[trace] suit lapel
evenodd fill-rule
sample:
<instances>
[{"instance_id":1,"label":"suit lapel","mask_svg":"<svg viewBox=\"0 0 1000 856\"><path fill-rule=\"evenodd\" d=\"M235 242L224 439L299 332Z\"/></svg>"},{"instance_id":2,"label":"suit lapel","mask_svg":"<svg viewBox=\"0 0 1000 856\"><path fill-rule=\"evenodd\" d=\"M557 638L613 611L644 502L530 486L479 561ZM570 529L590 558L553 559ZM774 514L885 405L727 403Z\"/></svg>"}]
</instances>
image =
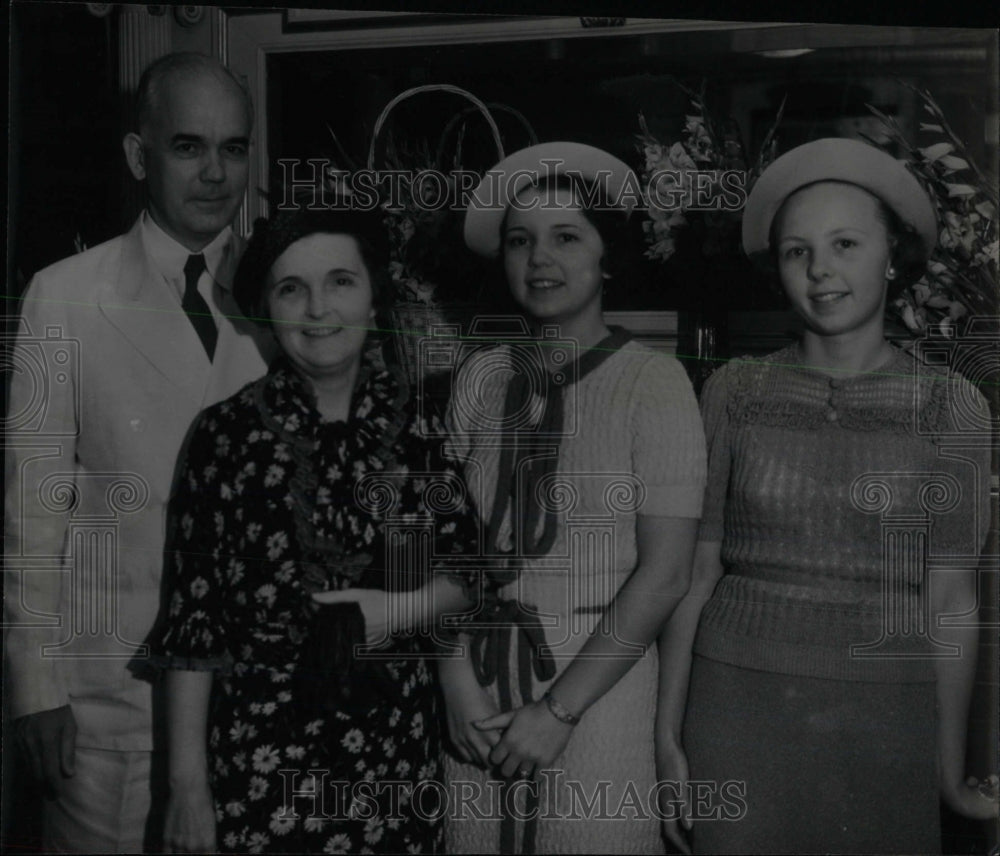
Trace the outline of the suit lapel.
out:
<instances>
[{"instance_id":1,"label":"suit lapel","mask_svg":"<svg viewBox=\"0 0 1000 856\"><path fill-rule=\"evenodd\" d=\"M234 233L216 275L213 297L215 307L222 316L219 326L219 338L204 399L205 406L227 398L236 392L246 383L263 376L275 351L275 344L270 332L245 318L232 293L232 285L237 267L246 243Z\"/></svg>"},{"instance_id":2,"label":"suit lapel","mask_svg":"<svg viewBox=\"0 0 1000 856\"><path fill-rule=\"evenodd\" d=\"M176 297L158 274L150 268L146 259L140 231L140 221L124 238L120 269L116 278L112 273L107 287L99 298L100 310L144 358L169 380L200 402L203 398L211 366L200 340Z\"/></svg>"},{"instance_id":3,"label":"suit lapel","mask_svg":"<svg viewBox=\"0 0 1000 856\"><path fill-rule=\"evenodd\" d=\"M276 348L273 338L267 330L244 318L230 291L220 289L222 297L219 309L227 318L220 324L218 344L205 399L206 405L230 396L246 383L256 379L264 374Z\"/></svg>"}]
</instances>

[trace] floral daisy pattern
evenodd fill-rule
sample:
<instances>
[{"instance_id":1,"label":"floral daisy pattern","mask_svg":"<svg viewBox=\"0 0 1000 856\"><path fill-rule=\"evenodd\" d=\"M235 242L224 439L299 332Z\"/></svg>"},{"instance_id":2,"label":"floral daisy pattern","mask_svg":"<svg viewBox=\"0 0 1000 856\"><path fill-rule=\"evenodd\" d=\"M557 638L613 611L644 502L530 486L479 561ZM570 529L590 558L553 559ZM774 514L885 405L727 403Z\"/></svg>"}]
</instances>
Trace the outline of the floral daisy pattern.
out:
<instances>
[{"instance_id":1,"label":"floral daisy pattern","mask_svg":"<svg viewBox=\"0 0 1000 856\"><path fill-rule=\"evenodd\" d=\"M421 652L427 643L411 636L396 639L381 674L388 683L370 702L335 710L319 709L301 694L296 669L310 640L311 592L320 590L387 586L387 573L396 573L393 585L417 589L433 573L449 573L442 558L476 552L478 528L457 467L444 456L442 424L433 417L422 418L393 373L363 370L347 422L324 423L308 390L287 363L279 359L264 378L204 412L194 432L174 508L179 516L169 547L174 571L168 618L154 645L154 662L167 668L215 670L209 727L209 764L220 848L228 852L404 853L440 851L442 825L411 810L409 801L378 787L381 780L403 781L408 794L420 780L437 776L440 741L433 676ZM434 550L430 568L393 570L386 551L386 517L388 512L432 527ZM364 500L366 479L385 477L392 486L392 508ZM351 811L359 782L365 787L367 811ZM439 496L445 485L456 500L444 508L423 498ZM455 581L473 589L480 582L465 571Z\"/></svg>"}]
</instances>

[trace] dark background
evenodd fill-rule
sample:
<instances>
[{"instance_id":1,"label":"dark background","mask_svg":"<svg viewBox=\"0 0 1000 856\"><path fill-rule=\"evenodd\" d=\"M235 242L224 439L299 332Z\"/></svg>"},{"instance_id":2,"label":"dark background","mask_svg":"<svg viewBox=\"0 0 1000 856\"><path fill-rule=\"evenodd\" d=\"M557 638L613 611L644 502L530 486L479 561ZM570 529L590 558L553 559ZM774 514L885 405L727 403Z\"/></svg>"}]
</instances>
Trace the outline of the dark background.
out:
<instances>
[{"instance_id":1,"label":"dark background","mask_svg":"<svg viewBox=\"0 0 1000 856\"><path fill-rule=\"evenodd\" d=\"M112 18L94 18L81 3L15 3L10 7L11 65L9 144L9 263L15 284L40 268L73 253L76 235L91 247L125 230L121 202L126 172L122 150L122 106L115 94L114 39Z\"/></svg>"},{"instance_id":2,"label":"dark background","mask_svg":"<svg viewBox=\"0 0 1000 856\"><path fill-rule=\"evenodd\" d=\"M268 137L272 161L278 157L326 157L344 168L365 164L376 122L391 98L411 87L445 81L468 90L489 104L515 107L541 140L575 140L603 148L640 170L644 161L636 140L640 111L654 135L663 143L681 140L690 102L681 85L696 91L704 84L709 107L715 121L735 120L746 152L754 159L783 99L787 102L778 135L779 153L816 137L851 135L873 127L867 102L896 117L917 140L918 108L905 83L930 89L979 163L991 162L996 150L985 143L983 120L997 97L986 62L969 60L969 48L988 37L961 30L876 31L820 34L795 28L747 35L763 48L804 43L817 45L812 54L783 58L760 55L750 40L741 52L733 49L739 38L728 30L427 47L272 54L268 56ZM681 235L676 256L666 264L639 261L627 275L627 289L608 288L605 309L695 309L703 302L707 276L728 276L722 288L729 311L781 308L783 301L743 259L735 240L729 259L705 258L697 232ZM421 152L443 156L437 166L447 168L457 145L456 114L464 110L463 166L487 170L498 156L486 122L461 98L449 93L422 93L394 107L375 146L375 167L386 167L385 150L390 141L409 147L408 155L421 165ZM531 137L518 117L493 105L507 154L529 143ZM464 258L456 268L472 268L474 261Z\"/></svg>"},{"instance_id":3,"label":"dark background","mask_svg":"<svg viewBox=\"0 0 1000 856\"><path fill-rule=\"evenodd\" d=\"M754 157L783 97L788 101L778 140L781 151L818 136L864 131L865 103L874 103L914 132L918 117L903 81L929 88L980 165L995 171L996 130L985 140L984 116L996 123L997 63L995 38L985 61L969 58L991 34L953 28L968 22L955 13L946 17L952 28L855 30L847 37L833 29L827 37L769 32L761 38L761 48L806 42L818 45L812 53L793 58L765 57L750 49L734 50L730 31L523 41L512 43L268 55L269 162L281 157L322 157L364 165L376 118L393 95L419 84L447 82L466 88L486 102L513 106L527 119L539 140L573 139L603 147L638 169L643 160L635 144L640 110L660 142L681 140L688 99L677 83L696 89L704 82L712 115L736 120L747 152ZM10 201L7 296L16 297L34 271L73 252L76 237L90 247L123 231L135 216L135 192L122 158L125 106L115 90L116 15L97 19L82 3L16 2L11 6ZM707 268L695 234L682 237L677 255L665 265L639 261L629 273L629 287L607 294L608 309L689 309L698 307ZM390 138L414 151L424 147L450 160L459 138L456 124L443 140L443 132L466 103L451 95L421 95L394 108L379 142L377 166L384 166L384 143ZM725 275L740 281L725 290L730 309L774 309L783 303L736 254ZM497 157L485 123L470 112L464 115L463 160L467 167L488 168ZM494 108L508 153L531 139L515 115ZM779 8L719 17L744 20ZM450 8L446 2L408 7ZM819 14L800 10L799 19ZM632 14L650 15L644 5Z\"/></svg>"}]
</instances>

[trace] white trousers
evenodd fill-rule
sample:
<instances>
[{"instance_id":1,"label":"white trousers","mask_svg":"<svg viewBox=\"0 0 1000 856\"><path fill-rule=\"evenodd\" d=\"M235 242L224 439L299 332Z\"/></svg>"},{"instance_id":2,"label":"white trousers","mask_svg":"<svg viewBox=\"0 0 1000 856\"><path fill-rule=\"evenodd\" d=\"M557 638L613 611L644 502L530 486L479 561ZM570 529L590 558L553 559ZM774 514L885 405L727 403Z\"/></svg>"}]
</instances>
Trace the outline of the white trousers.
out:
<instances>
[{"instance_id":1,"label":"white trousers","mask_svg":"<svg viewBox=\"0 0 1000 856\"><path fill-rule=\"evenodd\" d=\"M159 753L140 751L110 751L77 747L75 755L75 775L62 780L59 795L55 800L46 800L43 818L43 844L45 852L66 853L139 853L160 851L162 844L162 823L166 797L164 759Z\"/></svg>"}]
</instances>

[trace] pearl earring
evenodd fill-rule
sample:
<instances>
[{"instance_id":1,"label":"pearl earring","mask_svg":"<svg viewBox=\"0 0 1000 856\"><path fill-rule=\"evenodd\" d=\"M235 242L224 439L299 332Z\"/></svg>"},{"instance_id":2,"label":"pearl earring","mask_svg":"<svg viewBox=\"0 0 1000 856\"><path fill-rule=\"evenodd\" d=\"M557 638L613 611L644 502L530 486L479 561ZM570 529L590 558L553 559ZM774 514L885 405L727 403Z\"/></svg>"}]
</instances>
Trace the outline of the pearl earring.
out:
<instances>
[{"instance_id":1,"label":"pearl earring","mask_svg":"<svg viewBox=\"0 0 1000 856\"><path fill-rule=\"evenodd\" d=\"M896 278L896 269L890 265L887 270L886 275L887 279L891 280Z\"/></svg>"}]
</instances>

